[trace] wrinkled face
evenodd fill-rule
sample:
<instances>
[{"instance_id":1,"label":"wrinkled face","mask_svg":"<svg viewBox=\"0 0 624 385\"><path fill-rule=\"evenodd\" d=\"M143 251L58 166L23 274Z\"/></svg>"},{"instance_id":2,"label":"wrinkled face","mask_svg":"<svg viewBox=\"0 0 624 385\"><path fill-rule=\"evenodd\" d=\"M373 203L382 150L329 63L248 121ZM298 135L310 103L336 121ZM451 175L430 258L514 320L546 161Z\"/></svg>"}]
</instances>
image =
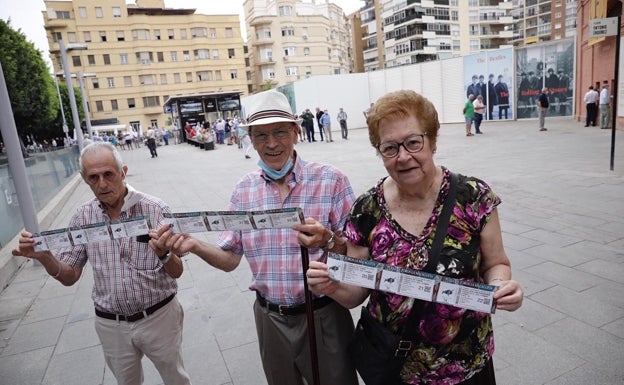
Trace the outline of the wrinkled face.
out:
<instances>
[{"instance_id":1,"label":"wrinkled face","mask_svg":"<svg viewBox=\"0 0 624 385\"><path fill-rule=\"evenodd\" d=\"M293 156L294 146L297 142L298 136L298 128L296 123L286 122L277 122L269 124L253 126L250 131L250 135L254 148L264 163L272 169L277 171L282 169L289 159Z\"/></svg>"},{"instance_id":2,"label":"wrinkled face","mask_svg":"<svg viewBox=\"0 0 624 385\"><path fill-rule=\"evenodd\" d=\"M108 207L116 207L124 202L124 198L127 192L125 184L125 178L127 171L127 166L123 166L122 171L119 171L113 155L110 151L105 150L97 152L85 154L82 160L83 170L82 176L84 180L89 186L97 198Z\"/></svg>"},{"instance_id":3,"label":"wrinkled face","mask_svg":"<svg viewBox=\"0 0 624 385\"><path fill-rule=\"evenodd\" d=\"M431 147L431 141L424 135L424 144L421 150L417 152L408 152L404 146L407 144L406 139L416 138L416 135L422 135L426 133L416 118L410 115L402 118L382 119L379 124L379 128L380 142L382 146L388 143L404 143L399 148L398 154L394 157L390 158L381 157L385 167L389 175L397 184L401 188L406 188L421 183L428 176L435 175L435 165L433 161L433 153L436 149Z\"/></svg>"}]
</instances>

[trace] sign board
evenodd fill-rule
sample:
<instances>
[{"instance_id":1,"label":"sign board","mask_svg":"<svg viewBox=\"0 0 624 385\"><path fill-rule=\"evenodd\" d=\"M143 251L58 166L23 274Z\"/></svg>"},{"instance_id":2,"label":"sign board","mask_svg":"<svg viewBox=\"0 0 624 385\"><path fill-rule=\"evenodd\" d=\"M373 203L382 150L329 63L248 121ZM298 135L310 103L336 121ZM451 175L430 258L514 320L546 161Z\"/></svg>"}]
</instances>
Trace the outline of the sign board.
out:
<instances>
[{"instance_id":1,"label":"sign board","mask_svg":"<svg viewBox=\"0 0 624 385\"><path fill-rule=\"evenodd\" d=\"M619 27L617 21L618 17L610 17L612 18L595 19L589 20L589 31L588 38L599 38L609 36L613 36L617 35Z\"/></svg>"}]
</instances>

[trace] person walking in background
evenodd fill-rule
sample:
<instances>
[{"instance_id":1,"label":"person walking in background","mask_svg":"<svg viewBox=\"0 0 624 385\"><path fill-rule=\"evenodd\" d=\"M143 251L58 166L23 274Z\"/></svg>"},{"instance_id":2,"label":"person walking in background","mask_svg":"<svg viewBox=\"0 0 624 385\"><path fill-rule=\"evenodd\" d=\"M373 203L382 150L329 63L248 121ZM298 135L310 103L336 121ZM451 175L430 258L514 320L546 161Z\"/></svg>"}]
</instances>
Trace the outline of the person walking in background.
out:
<instances>
[{"instance_id":1,"label":"person walking in background","mask_svg":"<svg viewBox=\"0 0 624 385\"><path fill-rule=\"evenodd\" d=\"M475 100L475 96L473 94L469 94L467 100L463 109L463 113L465 118L466 130L466 136L473 136L472 131L471 133L472 128L472 124L475 116L474 113L474 108L473 101Z\"/></svg>"},{"instance_id":2,"label":"person walking in background","mask_svg":"<svg viewBox=\"0 0 624 385\"><path fill-rule=\"evenodd\" d=\"M610 120L610 112L611 96L609 92L609 88L608 84L604 84L599 97L599 101L601 129L608 129Z\"/></svg>"},{"instance_id":3,"label":"person walking in background","mask_svg":"<svg viewBox=\"0 0 624 385\"><path fill-rule=\"evenodd\" d=\"M237 131L239 139L239 141L242 147L244 154L245 159L250 159L251 157L249 154L252 147L250 137L249 137L247 128L240 122L237 125Z\"/></svg>"},{"instance_id":4,"label":"person walking in background","mask_svg":"<svg viewBox=\"0 0 624 385\"><path fill-rule=\"evenodd\" d=\"M478 95L476 99L473 102L474 111L474 115L475 133L478 134L482 134L481 130L480 129L481 123L483 119L485 111L485 106L483 102L483 97L482 95Z\"/></svg>"},{"instance_id":5,"label":"person walking in background","mask_svg":"<svg viewBox=\"0 0 624 385\"><path fill-rule=\"evenodd\" d=\"M65 286L75 285L79 280L88 261L93 273L93 285L92 298L95 309L95 329L103 350L105 362L119 384L132 385L143 383L142 357L146 355L158 371L164 384L187 385L191 384L182 359L183 309L176 297L178 287L176 279L183 274L183 264L178 254L173 253L167 248L158 247L153 241L139 237L104 240L62 249L55 255L50 251L35 251L35 241L31 233L23 231L19 240L19 248L12 250L13 255L35 259L41 263L48 274ZM77 208L68 227L81 226L142 216L150 223L157 227L164 225L164 213L171 213L170 208L160 199L135 190L126 181L128 167L124 165L119 151L108 142L93 142L82 150L80 161L83 181L88 185L95 197Z\"/></svg>"},{"instance_id":6,"label":"person walking in background","mask_svg":"<svg viewBox=\"0 0 624 385\"><path fill-rule=\"evenodd\" d=\"M304 113L300 117L304 120L302 122L302 126L305 130L307 135L308 142L316 142L315 138L314 125L314 116L311 112L310 109L306 109Z\"/></svg>"},{"instance_id":7,"label":"person walking in background","mask_svg":"<svg viewBox=\"0 0 624 385\"><path fill-rule=\"evenodd\" d=\"M332 138L331 127L331 118L329 114L327 109L326 109L321 117L320 122L321 125L322 123L323 130L325 133L326 142L333 142Z\"/></svg>"},{"instance_id":8,"label":"person walking in background","mask_svg":"<svg viewBox=\"0 0 624 385\"><path fill-rule=\"evenodd\" d=\"M320 140L322 143L324 140L324 132L323 127L321 123L321 117L322 117L324 113L318 106L316 109L316 118L319 131L321 139Z\"/></svg>"},{"instance_id":9,"label":"person walking in background","mask_svg":"<svg viewBox=\"0 0 624 385\"><path fill-rule=\"evenodd\" d=\"M539 131L547 131L547 128L545 128L545 120L549 105L548 96L548 88L544 87L539 95L537 99L537 104L539 120Z\"/></svg>"},{"instance_id":10,"label":"person walking in background","mask_svg":"<svg viewBox=\"0 0 624 385\"><path fill-rule=\"evenodd\" d=\"M497 206L502 202L487 183L475 177L455 174L445 167L436 165L434 159L440 125L437 112L431 102L415 92L405 90L390 93L378 99L368 121L370 141L388 173L356 200L346 224L343 236L334 239L334 252L365 260L387 264L394 267L418 270L471 282L497 286L494 296L497 310L514 311L521 307L524 295L520 284L512 279L511 263L505 251ZM373 322L399 336L404 335L408 317L415 317L413 335L410 339L405 362L394 376L384 379L384 384L446 384L487 385L496 383L493 361L494 333L490 314L404 296L390 292L375 290L331 280L327 264L313 260L307 273L308 285L313 294L329 296L346 308L353 308L368 300L361 312ZM452 186L457 191L451 201L451 213L439 255L431 250L441 226L438 221ZM314 227L308 223L300 232L300 241L307 246L305 233Z\"/></svg>"},{"instance_id":11,"label":"person walking in background","mask_svg":"<svg viewBox=\"0 0 624 385\"><path fill-rule=\"evenodd\" d=\"M253 307L262 364L269 385L313 384L313 378L308 336L300 245L297 232L290 228L221 232L216 245L205 243L188 234L174 234L168 226L164 226L151 236L162 249L172 247L176 253L191 252L213 266L228 272L239 266L243 254L247 259L252 273L251 291L255 291L256 299ZM259 93L246 109L249 114L247 125L251 139L260 158L260 169L245 175L235 187L231 195L229 211L252 211L300 207L307 221L322 224L306 230L310 260L318 260L333 247L334 232L342 229L355 197L349 180L341 171L330 165L304 161L295 150L301 120L295 119L286 96L276 91ZM321 384L358 385L358 380L354 367L347 353L348 342L354 329L350 312L326 296L312 298L317 336L319 379Z\"/></svg>"},{"instance_id":12,"label":"person walking in background","mask_svg":"<svg viewBox=\"0 0 624 385\"><path fill-rule=\"evenodd\" d=\"M509 92L507 84L503 80L503 76L502 74L498 76L498 81L495 86L495 91L497 96L498 110L498 116L499 120L502 119L504 113L504 119L508 119L509 99Z\"/></svg>"},{"instance_id":13,"label":"person walking in background","mask_svg":"<svg viewBox=\"0 0 624 385\"><path fill-rule=\"evenodd\" d=\"M147 131L145 136L146 138L147 146L150 152L151 157L154 158L158 156L156 148L157 147L156 142L156 135L155 131L153 127L150 127Z\"/></svg>"},{"instance_id":14,"label":"person walking in background","mask_svg":"<svg viewBox=\"0 0 624 385\"><path fill-rule=\"evenodd\" d=\"M586 107L586 122L584 127L592 126L596 126L596 122L598 113L599 93L595 90L593 86L590 86L588 92L584 96L584 100Z\"/></svg>"},{"instance_id":15,"label":"person walking in background","mask_svg":"<svg viewBox=\"0 0 624 385\"><path fill-rule=\"evenodd\" d=\"M341 106L339 112L337 116L337 121L338 119L341 129L342 139L347 139L348 134L347 121L348 117L346 112L344 111L342 107Z\"/></svg>"}]
</instances>

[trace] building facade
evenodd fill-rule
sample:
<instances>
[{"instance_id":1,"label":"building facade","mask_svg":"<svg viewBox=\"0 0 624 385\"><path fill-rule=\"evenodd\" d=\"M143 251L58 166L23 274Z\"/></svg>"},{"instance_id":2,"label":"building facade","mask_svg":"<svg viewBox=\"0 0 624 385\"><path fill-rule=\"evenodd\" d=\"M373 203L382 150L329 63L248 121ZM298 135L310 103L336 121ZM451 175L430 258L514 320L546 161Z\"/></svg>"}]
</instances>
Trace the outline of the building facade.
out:
<instances>
[{"instance_id":1,"label":"building facade","mask_svg":"<svg viewBox=\"0 0 624 385\"><path fill-rule=\"evenodd\" d=\"M137 0L135 4L126 4L125 0L114 0L98 3L86 0L45 1L46 10L42 12L55 74L62 77L63 72L59 40L63 40L71 73L84 77L85 95L94 129L98 130L98 121L107 123L100 131L111 131L113 126L145 131L149 127L164 127L173 124L162 108L166 100L175 95L223 91L247 93L247 76L244 51L238 15L196 15L194 9L167 9L163 0ZM75 45L86 49L74 50Z\"/></svg>"},{"instance_id":2,"label":"building facade","mask_svg":"<svg viewBox=\"0 0 624 385\"><path fill-rule=\"evenodd\" d=\"M351 29L342 9L335 4L322 1L279 0L245 0L244 5L245 22L247 30L247 43L249 51L249 61L252 93L294 82L300 79L317 75L340 74L348 73L352 70L351 50Z\"/></svg>"},{"instance_id":3,"label":"building facade","mask_svg":"<svg viewBox=\"0 0 624 385\"><path fill-rule=\"evenodd\" d=\"M539 42L559 40L575 36L577 23L577 0L514 0L512 15L515 21L513 31L513 38L509 41L517 46L521 46Z\"/></svg>"}]
</instances>

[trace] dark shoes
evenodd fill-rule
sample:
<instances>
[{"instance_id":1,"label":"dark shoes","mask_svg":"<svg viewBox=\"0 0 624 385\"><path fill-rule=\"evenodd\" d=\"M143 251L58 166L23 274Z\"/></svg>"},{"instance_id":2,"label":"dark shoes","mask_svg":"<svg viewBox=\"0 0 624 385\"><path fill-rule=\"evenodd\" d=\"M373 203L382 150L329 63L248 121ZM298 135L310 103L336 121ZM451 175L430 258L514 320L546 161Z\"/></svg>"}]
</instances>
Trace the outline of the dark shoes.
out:
<instances>
[{"instance_id":1,"label":"dark shoes","mask_svg":"<svg viewBox=\"0 0 624 385\"><path fill-rule=\"evenodd\" d=\"M547 129L546 128L542 128L538 131L547 131Z\"/></svg>"}]
</instances>

